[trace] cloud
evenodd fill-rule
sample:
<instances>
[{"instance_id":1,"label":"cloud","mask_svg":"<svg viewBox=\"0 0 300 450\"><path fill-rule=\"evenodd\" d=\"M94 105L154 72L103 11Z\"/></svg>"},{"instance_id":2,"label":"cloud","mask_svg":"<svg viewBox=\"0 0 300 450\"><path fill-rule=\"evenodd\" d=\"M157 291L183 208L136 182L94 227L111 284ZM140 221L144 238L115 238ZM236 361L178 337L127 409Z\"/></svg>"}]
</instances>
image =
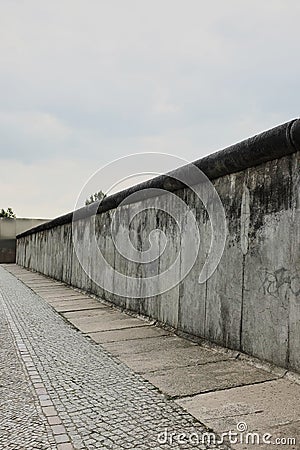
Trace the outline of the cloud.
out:
<instances>
[{"instance_id":1,"label":"cloud","mask_svg":"<svg viewBox=\"0 0 300 450\"><path fill-rule=\"evenodd\" d=\"M91 173L91 168L88 163L83 161L74 163L72 161L61 158L32 163L25 163L9 159L1 161L1 168L6 167L1 174L0 182L1 202L5 208L12 207L19 217L52 218L67 212L73 210L78 195L82 186Z\"/></svg>"},{"instance_id":2,"label":"cloud","mask_svg":"<svg viewBox=\"0 0 300 450\"><path fill-rule=\"evenodd\" d=\"M202 2L198 0L183 2L178 0L152 1L148 3L131 0L96 1L64 0L51 2L2 0L0 10L0 163L3 170L24 166L32 170L31 175L45 172L60 159L68 166L74 164L79 172L81 167L93 167L129 153L148 151L165 151L193 160L262 130L295 117L299 114L299 94L298 83L300 70L298 21L300 5L297 1L274 0L271 5L257 0L241 2L237 0ZM46 195L48 187L46 174L41 180L40 189ZM31 192L28 177L24 176L22 183L24 192ZM35 215L39 215L40 199L33 197ZM49 201L49 216L57 210L56 206ZM66 172L64 180L67 189L71 189ZM70 205L65 200L65 210Z\"/></svg>"}]
</instances>

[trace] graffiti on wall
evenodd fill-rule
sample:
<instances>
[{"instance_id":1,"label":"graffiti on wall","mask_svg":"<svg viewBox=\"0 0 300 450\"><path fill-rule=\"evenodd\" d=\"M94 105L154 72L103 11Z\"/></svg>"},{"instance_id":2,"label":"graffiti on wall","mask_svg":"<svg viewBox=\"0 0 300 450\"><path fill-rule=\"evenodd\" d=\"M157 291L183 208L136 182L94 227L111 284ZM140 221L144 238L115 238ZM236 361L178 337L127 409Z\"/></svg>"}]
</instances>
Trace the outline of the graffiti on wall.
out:
<instances>
[{"instance_id":1,"label":"graffiti on wall","mask_svg":"<svg viewBox=\"0 0 300 450\"><path fill-rule=\"evenodd\" d=\"M300 296L300 275L296 271L292 272L287 269L283 267L272 272L266 269L264 271L264 277L262 287L264 294L268 294L273 296L277 298L283 294L281 293L290 293L296 296Z\"/></svg>"}]
</instances>

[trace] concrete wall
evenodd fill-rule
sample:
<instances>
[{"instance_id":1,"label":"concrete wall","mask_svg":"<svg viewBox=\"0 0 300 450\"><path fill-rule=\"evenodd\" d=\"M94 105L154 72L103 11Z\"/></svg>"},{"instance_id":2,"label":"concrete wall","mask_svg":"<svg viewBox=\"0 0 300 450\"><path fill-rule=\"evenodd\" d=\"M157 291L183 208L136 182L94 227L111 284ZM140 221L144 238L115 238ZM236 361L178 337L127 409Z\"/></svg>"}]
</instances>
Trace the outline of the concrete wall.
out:
<instances>
[{"instance_id":1,"label":"concrete wall","mask_svg":"<svg viewBox=\"0 0 300 450\"><path fill-rule=\"evenodd\" d=\"M167 186L192 207L197 218L202 244L196 263L186 278L166 293L150 298L128 298L114 295L100 288L83 271L76 257L72 243L72 215L64 216L18 237L17 263L100 296L127 309L146 315L192 335L202 337L220 345L241 351L295 371L300 371L300 197L299 193L300 121L295 120L196 162L212 181L224 205L228 230L223 256L214 274L203 284L198 284L198 277L209 249L211 230L209 221L202 204L191 190L179 186L168 177L161 177L111 197L104 202L100 213L96 217L96 235L98 244L106 258L117 270L128 275L143 276L143 264L131 263L116 252L109 231L115 206L131 192L147 186ZM167 249L159 263L161 268L170 264L180 247L180 238L169 218L153 210L132 225L132 234L137 246L141 245L153 229L158 227L171 237ZM84 246L88 246L92 231L87 208L77 223L79 236ZM118 209L119 222L116 234L122 238L122 227L126 227L126 215L140 207L137 202ZM97 267L95 253L90 249L87 263L93 271L104 271L103 267ZM143 199L144 206L150 205L150 199ZM159 269L153 265L153 273ZM166 194L165 201L170 201Z\"/></svg>"},{"instance_id":2,"label":"concrete wall","mask_svg":"<svg viewBox=\"0 0 300 450\"><path fill-rule=\"evenodd\" d=\"M48 219L42 219L20 218L13 219L11 218L0 218L0 263L14 263L16 260L16 235L35 227L48 221Z\"/></svg>"}]
</instances>

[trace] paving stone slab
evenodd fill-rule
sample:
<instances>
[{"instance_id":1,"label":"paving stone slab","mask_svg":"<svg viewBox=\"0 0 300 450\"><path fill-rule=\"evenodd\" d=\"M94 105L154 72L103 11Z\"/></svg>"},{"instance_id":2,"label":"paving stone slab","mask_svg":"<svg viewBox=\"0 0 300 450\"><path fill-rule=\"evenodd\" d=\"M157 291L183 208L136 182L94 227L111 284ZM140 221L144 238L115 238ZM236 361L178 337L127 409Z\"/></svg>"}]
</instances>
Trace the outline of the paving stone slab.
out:
<instances>
[{"instance_id":1,"label":"paving stone slab","mask_svg":"<svg viewBox=\"0 0 300 450\"><path fill-rule=\"evenodd\" d=\"M26 285L33 289L36 288L48 288L51 286L57 286L61 287L66 286L65 284L57 281L46 281L42 280L40 281L26 281Z\"/></svg>"},{"instance_id":2,"label":"paving stone slab","mask_svg":"<svg viewBox=\"0 0 300 450\"><path fill-rule=\"evenodd\" d=\"M222 354L212 351L204 349L198 345L187 348L178 348L167 350L155 350L144 353L119 355L119 359L122 361L134 370L142 374L155 371L200 364L205 364L210 362L221 361L230 358Z\"/></svg>"},{"instance_id":3,"label":"paving stone slab","mask_svg":"<svg viewBox=\"0 0 300 450\"><path fill-rule=\"evenodd\" d=\"M58 287L56 286L62 287L67 286L65 283L45 278L41 278L37 279L16 274L13 274L19 279L23 282L26 282L27 285L31 287L31 286L42 287L40 288L52 286Z\"/></svg>"},{"instance_id":4,"label":"paving stone slab","mask_svg":"<svg viewBox=\"0 0 300 450\"><path fill-rule=\"evenodd\" d=\"M57 289L62 289L67 288L69 287L65 284L58 282L53 283L50 281L36 282L32 282L28 280L24 279L20 279L21 281L33 290L48 290L52 288Z\"/></svg>"},{"instance_id":5,"label":"paving stone slab","mask_svg":"<svg viewBox=\"0 0 300 450\"><path fill-rule=\"evenodd\" d=\"M282 449L300 449L300 385L280 379L259 384L234 388L226 391L220 391L197 395L191 398L180 399L175 401L196 417L201 418L207 425L215 430L219 433L224 433L230 431L237 431L237 423L246 423L247 431L252 432L258 432L262 437L264 433L269 433L273 435L272 442L273 445L267 444L256 447L266 449L272 447ZM296 445L274 445L275 438L296 438ZM233 448L240 450L247 448L256 448L255 446L233 445Z\"/></svg>"},{"instance_id":6,"label":"paving stone slab","mask_svg":"<svg viewBox=\"0 0 300 450\"><path fill-rule=\"evenodd\" d=\"M100 305L102 305L102 303L98 301L94 300L90 297L78 294L77 296L68 296L70 295L64 296L59 296L52 298L48 299L44 298L41 294L40 296L50 304L53 305L58 304L62 302L66 302L65 303L79 300L86 301L95 301Z\"/></svg>"},{"instance_id":7,"label":"paving stone slab","mask_svg":"<svg viewBox=\"0 0 300 450\"><path fill-rule=\"evenodd\" d=\"M171 396L183 396L192 395L204 392L227 389L238 386L261 382L275 379L277 376L270 373L246 364L242 362L233 360L215 362L211 364L206 364L183 367L167 370L162 370L149 374L145 373L144 377L158 387L164 392Z\"/></svg>"},{"instance_id":8,"label":"paving stone slab","mask_svg":"<svg viewBox=\"0 0 300 450\"><path fill-rule=\"evenodd\" d=\"M84 333L90 333L100 331L116 330L126 328L136 327L140 326L140 327L144 326L144 322L134 318L119 316L116 314L107 314L102 316L102 320L100 320L100 317L96 318L92 318L73 319L67 318L71 323L81 331Z\"/></svg>"},{"instance_id":9,"label":"paving stone slab","mask_svg":"<svg viewBox=\"0 0 300 450\"><path fill-rule=\"evenodd\" d=\"M181 349L182 352L184 352L186 348L190 348L198 345L191 342L176 336L160 336L149 339L148 337L140 339L128 340L120 342L114 343L109 343L103 344L103 347L113 354L117 356L151 352L151 351L159 349L161 351L169 351L175 349Z\"/></svg>"},{"instance_id":10,"label":"paving stone slab","mask_svg":"<svg viewBox=\"0 0 300 450\"><path fill-rule=\"evenodd\" d=\"M63 313L65 313L77 311L92 310L102 310L105 308L98 302L90 302L83 300L78 300L80 301L68 302L61 302L57 304L54 305L52 304L56 311Z\"/></svg>"},{"instance_id":11,"label":"paving stone slab","mask_svg":"<svg viewBox=\"0 0 300 450\"><path fill-rule=\"evenodd\" d=\"M78 320L88 321L96 319L97 320L101 320L101 318L105 316L109 316L109 318L122 318L131 317L120 312L110 307L103 305L103 306L99 303L100 308L96 311L92 310L74 311L67 312L63 314L64 317L70 320L75 320L80 319Z\"/></svg>"},{"instance_id":12,"label":"paving stone slab","mask_svg":"<svg viewBox=\"0 0 300 450\"><path fill-rule=\"evenodd\" d=\"M36 289L34 290L37 294L46 299L50 299L52 298L64 296L67 297L74 297L78 296L78 293L70 289L56 289L51 287L49 290L45 291L44 290Z\"/></svg>"},{"instance_id":13,"label":"paving stone slab","mask_svg":"<svg viewBox=\"0 0 300 450\"><path fill-rule=\"evenodd\" d=\"M145 338L151 338L159 336L167 336L172 334L165 330L156 327L151 325L144 325L144 326L128 328L117 330L112 330L99 332L89 333L89 336L97 343L102 343L117 342L136 339L137 340Z\"/></svg>"}]
</instances>

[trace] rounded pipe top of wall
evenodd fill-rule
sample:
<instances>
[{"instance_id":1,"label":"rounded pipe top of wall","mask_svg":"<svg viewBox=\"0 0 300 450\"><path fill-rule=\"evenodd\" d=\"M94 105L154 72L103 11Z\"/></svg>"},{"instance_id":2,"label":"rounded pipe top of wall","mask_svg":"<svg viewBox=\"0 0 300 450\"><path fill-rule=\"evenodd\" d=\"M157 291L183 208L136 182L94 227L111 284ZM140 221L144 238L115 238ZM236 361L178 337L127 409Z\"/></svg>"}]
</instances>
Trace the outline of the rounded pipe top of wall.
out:
<instances>
[{"instance_id":1,"label":"rounded pipe top of wall","mask_svg":"<svg viewBox=\"0 0 300 450\"><path fill-rule=\"evenodd\" d=\"M292 123L290 129L290 135L291 143L294 147L296 150L296 151L300 149L300 119L295 119Z\"/></svg>"},{"instance_id":2,"label":"rounded pipe top of wall","mask_svg":"<svg viewBox=\"0 0 300 450\"><path fill-rule=\"evenodd\" d=\"M259 165L268 161L280 158L300 150L300 119L293 120L261 133L250 138L207 156L198 160L193 163L211 180L252 167ZM161 175L145 182L138 184L127 189L112 195L104 199L98 209L98 214L116 208L120 203L132 193L140 191L142 201L143 195L142 190L153 188L158 188L169 191L175 191L185 186L171 176L175 173L185 173L189 170L189 166L187 165L165 175ZM17 239L37 232L47 230L68 223L72 223L73 212L61 216L18 235ZM94 214L94 209L91 205L82 208L76 212L76 219L84 218Z\"/></svg>"}]
</instances>

